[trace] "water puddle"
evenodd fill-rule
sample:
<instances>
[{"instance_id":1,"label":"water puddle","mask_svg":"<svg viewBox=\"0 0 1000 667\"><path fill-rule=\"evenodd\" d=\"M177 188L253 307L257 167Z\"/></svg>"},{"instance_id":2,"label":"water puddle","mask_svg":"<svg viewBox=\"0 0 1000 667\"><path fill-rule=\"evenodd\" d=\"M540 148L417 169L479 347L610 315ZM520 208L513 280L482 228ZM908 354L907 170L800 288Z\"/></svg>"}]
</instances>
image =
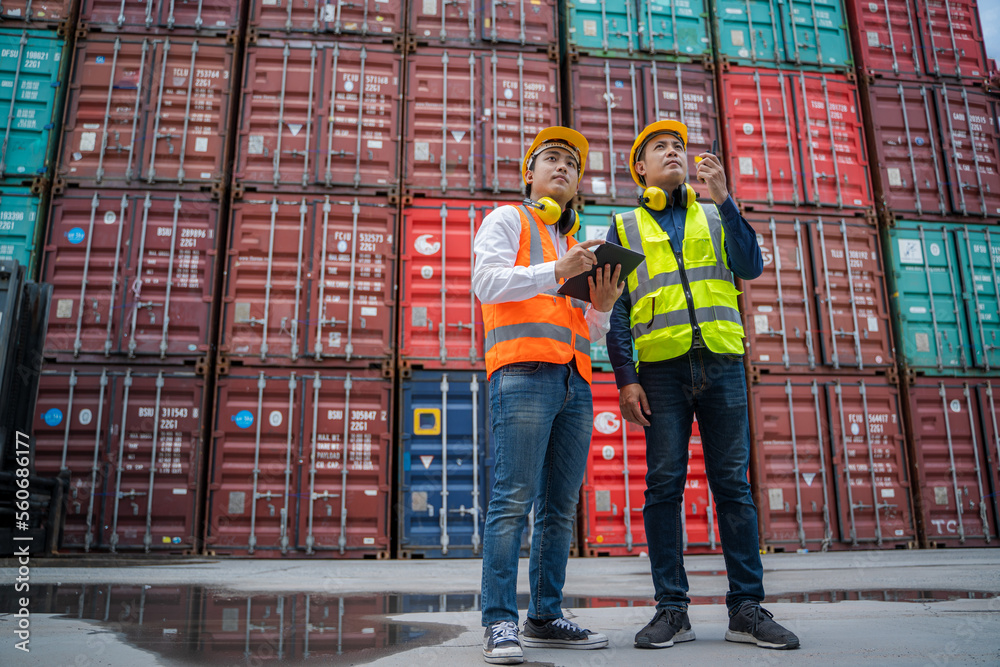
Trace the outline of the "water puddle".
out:
<instances>
[{"instance_id":1,"label":"water puddle","mask_svg":"<svg viewBox=\"0 0 1000 667\"><path fill-rule=\"evenodd\" d=\"M59 614L66 617L92 620L123 634L132 645L187 664L236 664L291 663L360 664L406 648L437 644L457 636L467 628L447 625L395 622L385 617L403 613L472 612L480 610L480 594L408 594L338 595L298 593L279 594L220 591L203 586L87 585L32 585L31 611L40 614ZM770 596L765 603L832 603L848 600L868 600L917 603L994 597L994 592L944 590L831 590ZM653 603L650 598L608 597L566 597L565 608L647 607ZM13 586L1 586L0 611L16 609L16 598ZM722 596L692 596L692 604L725 604ZM518 596L519 608L527 608L527 595Z\"/></svg>"}]
</instances>

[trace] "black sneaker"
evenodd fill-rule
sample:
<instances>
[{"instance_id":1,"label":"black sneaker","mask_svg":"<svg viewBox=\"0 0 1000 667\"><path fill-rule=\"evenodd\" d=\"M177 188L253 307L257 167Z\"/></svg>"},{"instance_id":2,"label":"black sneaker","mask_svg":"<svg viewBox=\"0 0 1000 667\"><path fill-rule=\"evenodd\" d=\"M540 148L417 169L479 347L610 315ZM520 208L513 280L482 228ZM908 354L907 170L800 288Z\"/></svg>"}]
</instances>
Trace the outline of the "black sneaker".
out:
<instances>
[{"instance_id":1,"label":"black sneaker","mask_svg":"<svg viewBox=\"0 0 1000 667\"><path fill-rule=\"evenodd\" d=\"M512 621L496 621L488 626L485 630L483 644L483 655L486 662L493 664L519 664L524 662L523 652L518 636L517 624Z\"/></svg>"},{"instance_id":2,"label":"black sneaker","mask_svg":"<svg viewBox=\"0 0 1000 667\"><path fill-rule=\"evenodd\" d=\"M696 640L695 634L691 627L687 612L680 610L668 608L657 610L653 618L635 637L634 644L635 648L657 649L671 647L676 642L684 642Z\"/></svg>"},{"instance_id":3,"label":"black sneaker","mask_svg":"<svg viewBox=\"0 0 1000 667\"><path fill-rule=\"evenodd\" d=\"M557 618L540 625L535 625L530 619L525 622L522 635L524 647L532 648L598 649L608 646L608 640L605 635L582 628L575 623L564 618Z\"/></svg>"},{"instance_id":4,"label":"black sneaker","mask_svg":"<svg viewBox=\"0 0 1000 667\"><path fill-rule=\"evenodd\" d=\"M796 635L779 624L773 621L773 615L754 601L747 601L742 603L731 617L725 639L729 641L755 644L759 647L777 649L795 649L799 647L800 643Z\"/></svg>"}]
</instances>

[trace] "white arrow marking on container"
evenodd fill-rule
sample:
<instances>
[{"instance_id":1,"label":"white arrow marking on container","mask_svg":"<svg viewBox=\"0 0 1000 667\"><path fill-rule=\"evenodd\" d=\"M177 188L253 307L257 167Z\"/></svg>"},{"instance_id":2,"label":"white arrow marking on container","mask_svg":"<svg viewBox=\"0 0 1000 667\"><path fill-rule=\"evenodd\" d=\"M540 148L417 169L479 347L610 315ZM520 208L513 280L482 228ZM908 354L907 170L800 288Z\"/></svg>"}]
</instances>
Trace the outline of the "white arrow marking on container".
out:
<instances>
[{"instance_id":1,"label":"white arrow marking on container","mask_svg":"<svg viewBox=\"0 0 1000 667\"><path fill-rule=\"evenodd\" d=\"M807 485L811 487L813 481L817 473L802 473L803 478Z\"/></svg>"},{"instance_id":2,"label":"white arrow marking on container","mask_svg":"<svg viewBox=\"0 0 1000 667\"><path fill-rule=\"evenodd\" d=\"M293 136L297 136L297 135L301 130L303 126L302 124L296 124L288 123L289 130L290 130Z\"/></svg>"},{"instance_id":3,"label":"white arrow marking on container","mask_svg":"<svg viewBox=\"0 0 1000 667\"><path fill-rule=\"evenodd\" d=\"M461 142L464 137L466 133L465 131L452 131L451 133L456 142Z\"/></svg>"},{"instance_id":4,"label":"white arrow marking on container","mask_svg":"<svg viewBox=\"0 0 1000 667\"><path fill-rule=\"evenodd\" d=\"M425 469L428 469L434 458L434 455L423 455L419 457Z\"/></svg>"}]
</instances>

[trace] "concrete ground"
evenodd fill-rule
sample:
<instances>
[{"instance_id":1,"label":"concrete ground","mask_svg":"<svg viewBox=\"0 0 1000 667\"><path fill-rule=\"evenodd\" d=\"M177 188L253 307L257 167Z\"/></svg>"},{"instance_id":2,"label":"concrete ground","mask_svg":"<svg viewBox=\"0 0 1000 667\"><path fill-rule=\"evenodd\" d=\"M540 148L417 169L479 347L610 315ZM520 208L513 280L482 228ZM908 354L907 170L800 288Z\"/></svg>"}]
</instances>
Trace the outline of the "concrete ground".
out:
<instances>
[{"instance_id":1,"label":"concrete ground","mask_svg":"<svg viewBox=\"0 0 1000 667\"><path fill-rule=\"evenodd\" d=\"M317 663L392 666L433 665L481 665L481 629L477 610L482 563L473 560L431 561L172 560L168 561L78 559L32 560L30 578L33 595L62 600L53 609L31 613L31 654L16 650L13 584L18 573L9 561L0 563L0 588L5 589L0 610L0 665L145 665ZM525 650L531 665L651 665L677 660L696 665L741 661L749 664L1000 665L1000 549L789 554L764 555L767 609L802 638L801 650L776 652L724 641L726 614L721 600L727 587L721 555L686 558L693 601L689 614L698 640L655 652L632 649L632 637L652 616L648 562L645 558L572 559L569 565L564 595L575 603L566 612L582 625L609 635L610 647L599 651ZM146 606L145 630L83 614L73 619L57 591L103 591L137 587L144 590L204 590L198 604L186 607L180 615L197 614L221 600L255 620L223 636L216 621L203 620L204 628L187 628L188 634L199 637L180 652L167 640L177 629L159 629L154 606ZM250 640L275 627L275 599L309 600L313 599L314 618L306 620L286 602L282 608L284 629L277 651L262 652ZM432 601L408 606L409 613L366 614L355 633L348 632L353 605L386 599L385 593ZM339 602L341 613L335 651L330 644L325 653L319 640L338 619L318 619L315 600L321 599L327 611ZM360 638L384 637L377 647L352 650ZM527 592L527 561L520 562L519 592ZM457 606L446 601L448 596L470 600ZM212 643L228 641L228 654ZM191 619L175 618L168 625L175 626ZM297 644L305 634L305 651Z\"/></svg>"}]
</instances>

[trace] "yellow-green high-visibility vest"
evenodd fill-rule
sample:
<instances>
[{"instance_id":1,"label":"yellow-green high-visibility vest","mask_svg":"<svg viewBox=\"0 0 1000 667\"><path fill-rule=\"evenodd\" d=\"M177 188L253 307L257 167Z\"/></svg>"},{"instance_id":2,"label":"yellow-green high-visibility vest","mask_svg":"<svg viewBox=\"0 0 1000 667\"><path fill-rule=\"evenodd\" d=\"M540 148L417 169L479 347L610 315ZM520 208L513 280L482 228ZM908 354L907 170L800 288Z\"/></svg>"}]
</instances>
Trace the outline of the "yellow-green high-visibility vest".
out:
<instances>
[{"instance_id":1,"label":"yellow-green high-visibility vest","mask_svg":"<svg viewBox=\"0 0 1000 667\"><path fill-rule=\"evenodd\" d=\"M701 338L708 349L720 354L742 354L744 332L737 302L738 291L734 285L732 273L727 266L721 217L716 205L703 206L696 202L687 208L684 236L680 252L674 253L669 236L643 207L614 217L622 246L644 253L646 260L627 280L631 300L630 327L640 362L665 361L682 355L691 349L695 322L701 333Z\"/></svg>"}]
</instances>

